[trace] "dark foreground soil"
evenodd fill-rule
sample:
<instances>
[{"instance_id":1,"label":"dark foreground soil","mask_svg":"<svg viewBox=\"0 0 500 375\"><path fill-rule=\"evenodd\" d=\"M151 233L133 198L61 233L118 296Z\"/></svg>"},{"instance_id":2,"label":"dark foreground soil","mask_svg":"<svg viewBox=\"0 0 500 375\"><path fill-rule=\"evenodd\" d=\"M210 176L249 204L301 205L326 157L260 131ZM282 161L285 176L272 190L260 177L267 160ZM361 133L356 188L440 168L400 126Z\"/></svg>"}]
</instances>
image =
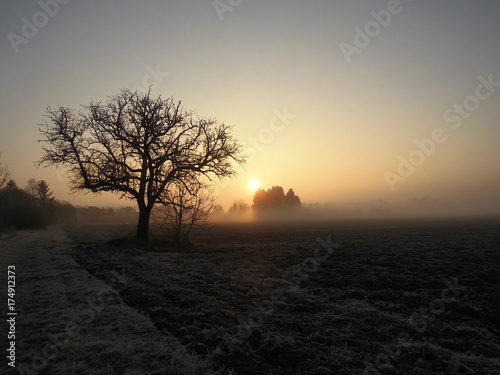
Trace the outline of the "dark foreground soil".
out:
<instances>
[{"instance_id":1,"label":"dark foreground soil","mask_svg":"<svg viewBox=\"0 0 500 375\"><path fill-rule=\"evenodd\" d=\"M500 374L500 223L496 221L405 221L380 223L367 222L272 225L232 225L218 226L193 238L194 246L186 249L170 249L157 246L142 247L126 246L115 247L102 244L107 235L126 234L127 227L66 227L66 234L77 242L76 260L88 271L114 288L129 306L148 315L159 331L172 334L189 350L210 363L215 372L231 374L458 374Z\"/></svg>"}]
</instances>

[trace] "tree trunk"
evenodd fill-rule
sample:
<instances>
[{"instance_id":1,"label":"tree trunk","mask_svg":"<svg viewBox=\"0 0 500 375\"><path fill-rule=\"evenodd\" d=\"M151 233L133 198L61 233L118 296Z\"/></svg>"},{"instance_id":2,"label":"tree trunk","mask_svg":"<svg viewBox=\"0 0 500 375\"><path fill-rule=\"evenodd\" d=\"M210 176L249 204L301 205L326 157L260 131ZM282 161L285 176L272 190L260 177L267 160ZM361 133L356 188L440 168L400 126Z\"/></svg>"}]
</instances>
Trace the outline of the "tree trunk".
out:
<instances>
[{"instance_id":1,"label":"tree trunk","mask_svg":"<svg viewBox=\"0 0 500 375\"><path fill-rule=\"evenodd\" d=\"M137 240L143 242L149 242L149 222L151 210L148 207L139 205L139 216L136 237L137 235Z\"/></svg>"}]
</instances>

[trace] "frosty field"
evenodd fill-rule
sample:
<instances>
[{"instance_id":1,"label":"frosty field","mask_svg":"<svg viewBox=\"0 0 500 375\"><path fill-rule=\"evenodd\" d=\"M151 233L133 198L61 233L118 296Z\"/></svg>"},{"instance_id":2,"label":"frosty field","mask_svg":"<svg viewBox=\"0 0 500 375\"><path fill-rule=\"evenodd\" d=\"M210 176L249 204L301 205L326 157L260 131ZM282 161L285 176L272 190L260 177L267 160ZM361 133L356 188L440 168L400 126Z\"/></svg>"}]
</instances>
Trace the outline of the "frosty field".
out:
<instances>
[{"instance_id":1,"label":"frosty field","mask_svg":"<svg viewBox=\"0 0 500 375\"><path fill-rule=\"evenodd\" d=\"M77 248L76 259L89 273L117 288L122 299L129 306L146 314L158 330L173 335L185 348L208 361L214 371L244 374L431 374L495 374L500 372L500 293L499 289L500 261L500 225L493 221L436 221L303 223L280 225L234 225L218 226L193 238L195 246L180 251L152 247L140 249L94 245L92 238L103 234L92 228L66 228L71 238L84 244ZM339 244L315 259L315 251L322 244ZM116 274L123 275L123 283L117 283Z\"/></svg>"},{"instance_id":2,"label":"frosty field","mask_svg":"<svg viewBox=\"0 0 500 375\"><path fill-rule=\"evenodd\" d=\"M29 249L33 263L24 268L33 268L22 302L26 313L19 325L24 350L19 349L19 361L29 365L35 352L42 354L45 342L54 342L50 337L65 332L64 322L74 322L78 329L65 346L61 345L55 358L45 358L47 365L35 373L48 374L405 374L500 374L500 290L500 223L494 220L408 221L396 222L345 222L299 223L278 225L236 224L218 225L194 236L192 248L170 249L154 244L144 247L106 245L107 240L123 236L134 227L106 225L63 227L67 239L40 242ZM50 291L47 283L55 284Z\"/></svg>"}]
</instances>

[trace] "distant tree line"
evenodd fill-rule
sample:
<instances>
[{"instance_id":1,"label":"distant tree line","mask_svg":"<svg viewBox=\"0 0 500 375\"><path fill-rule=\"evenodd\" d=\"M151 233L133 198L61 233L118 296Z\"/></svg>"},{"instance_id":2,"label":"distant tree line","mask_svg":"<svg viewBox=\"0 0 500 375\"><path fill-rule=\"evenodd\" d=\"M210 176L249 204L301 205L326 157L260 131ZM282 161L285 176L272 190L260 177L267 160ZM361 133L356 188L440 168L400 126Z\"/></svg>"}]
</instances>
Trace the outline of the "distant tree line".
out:
<instances>
[{"instance_id":1,"label":"distant tree line","mask_svg":"<svg viewBox=\"0 0 500 375\"><path fill-rule=\"evenodd\" d=\"M33 179L29 180L25 188L21 189L14 180L11 179L4 183L0 191L0 230L7 230L32 229L42 229L53 223L68 222L68 220L73 219L75 214L75 209L71 204L58 201L54 198L47 182L43 180L37 181Z\"/></svg>"},{"instance_id":2,"label":"distant tree line","mask_svg":"<svg viewBox=\"0 0 500 375\"><path fill-rule=\"evenodd\" d=\"M300 198L295 193L293 189L289 189L286 195L282 186L274 186L268 190L260 189L255 192L252 205L249 205L246 201L241 199L233 202L226 212L221 205L217 204L213 205L210 214L213 219L218 220L228 219L228 220L248 218L261 219L269 218L274 219L286 219L288 214L293 213L295 218L299 218L304 211Z\"/></svg>"},{"instance_id":3,"label":"distant tree line","mask_svg":"<svg viewBox=\"0 0 500 375\"><path fill-rule=\"evenodd\" d=\"M138 212L132 207L115 208L103 207L90 206L86 207L77 207L75 210L75 217L74 222L84 224L107 223L131 223L137 220Z\"/></svg>"},{"instance_id":4,"label":"distant tree line","mask_svg":"<svg viewBox=\"0 0 500 375\"><path fill-rule=\"evenodd\" d=\"M47 183L43 180L37 181L31 179L23 190L13 180L9 180L0 192L0 231L31 229L43 229L50 225L79 223L84 224L133 222L137 220L137 211L131 207L120 208L116 209L92 206L84 207L75 207L69 203L54 199Z\"/></svg>"},{"instance_id":5,"label":"distant tree line","mask_svg":"<svg viewBox=\"0 0 500 375\"><path fill-rule=\"evenodd\" d=\"M300 198L294 193L293 189L289 189L287 193L284 193L284 189L280 186L274 186L267 190L261 189L257 190L253 198L253 208L260 211L269 210L296 209L302 206Z\"/></svg>"},{"instance_id":6,"label":"distant tree line","mask_svg":"<svg viewBox=\"0 0 500 375\"><path fill-rule=\"evenodd\" d=\"M130 207L114 209L109 208L87 207L75 207L67 202L56 200L47 182L42 180L29 179L25 187L21 189L12 178L9 168L0 160L0 231L31 229L43 229L52 224L87 223L128 222L137 220L137 211Z\"/></svg>"}]
</instances>

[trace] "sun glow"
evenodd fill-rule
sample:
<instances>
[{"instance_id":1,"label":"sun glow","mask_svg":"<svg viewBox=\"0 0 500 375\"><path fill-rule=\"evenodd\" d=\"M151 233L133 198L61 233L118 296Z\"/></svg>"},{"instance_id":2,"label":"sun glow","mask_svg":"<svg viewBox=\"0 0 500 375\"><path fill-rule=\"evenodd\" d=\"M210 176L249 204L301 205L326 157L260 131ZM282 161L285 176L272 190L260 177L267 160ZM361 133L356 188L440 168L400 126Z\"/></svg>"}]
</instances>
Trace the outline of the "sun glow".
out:
<instances>
[{"instance_id":1,"label":"sun glow","mask_svg":"<svg viewBox=\"0 0 500 375\"><path fill-rule=\"evenodd\" d=\"M258 189L259 185L258 181L254 179L253 179L248 182L248 188L252 191L254 191Z\"/></svg>"}]
</instances>

